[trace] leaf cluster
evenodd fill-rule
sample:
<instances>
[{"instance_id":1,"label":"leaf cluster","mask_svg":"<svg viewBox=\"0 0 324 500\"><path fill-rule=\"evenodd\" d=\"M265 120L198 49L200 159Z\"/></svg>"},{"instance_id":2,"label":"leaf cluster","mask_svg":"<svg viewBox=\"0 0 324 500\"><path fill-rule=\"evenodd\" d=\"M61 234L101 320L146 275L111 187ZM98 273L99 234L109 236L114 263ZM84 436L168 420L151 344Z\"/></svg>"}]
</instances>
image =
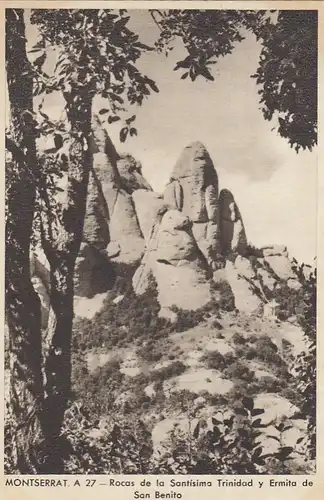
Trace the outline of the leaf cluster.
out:
<instances>
[{"instance_id":1,"label":"leaf cluster","mask_svg":"<svg viewBox=\"0 0 324 500\"><path fill-rule=\"evenodd\" d=\"M32 50L37 56L33 63L35 82L35 94L49 93L58 90L63 92L69 107L72 101L76 107L82 108L85 99L90 99L96 94L106 99L107 107L101 110L102 115L106 115L108 123L117 122L126 111L125 104L139 105L153 92L159 91L154 81L137 69L136 63L142 54L153 49L140 41L139 36L128 27L130 17L125 10L97 9L34 9L31 15L31 23L37 25L40 35L40 39ZM51 77L42 70L49 50L55 51L56 57L56 64ZM120 133L121 142L125 141L128 134L131 136L136 135L136 127L130 126L135 117L127 117Z\"/></svg>"}]
</instances>

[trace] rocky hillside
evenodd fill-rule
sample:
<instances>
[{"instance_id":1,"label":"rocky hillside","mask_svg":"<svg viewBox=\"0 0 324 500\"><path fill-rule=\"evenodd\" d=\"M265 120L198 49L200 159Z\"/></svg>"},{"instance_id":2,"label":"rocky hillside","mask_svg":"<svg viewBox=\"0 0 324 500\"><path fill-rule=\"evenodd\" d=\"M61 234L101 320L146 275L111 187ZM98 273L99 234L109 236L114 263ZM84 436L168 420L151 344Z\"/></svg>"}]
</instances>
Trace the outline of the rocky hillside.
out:
<instances>
[{"instance_id":1,"label":"rocky hillside","mask_svg":"<svg viewBox=\"0 0 324 500\"><path fill-rule=\"evenodd\" d=\"M240 415L252 408L237 410L243 396L248 405L261 409L258 435L263 451L274 454L284 448L293 462L292 470L297 473L309 470L304 451L307 438L307 419L301 412L302 398L297 389L295 367L299 356L308 351L308 342L300 325L305 309L302 284L295 261L290 259L285 246L275 245L256 248L248 242L243 220L233 194L220 185L213 162L206 148L199 141L188 145L180 155L162 195L156 194L142 175L141 166L132 156L119 154L98 119L94 118L92 139L93 165L89 184L83 241L75 269L75 318L73 342L73 388L76 401L96 422L85 429L86 439L101 442L115 423L125 419L128 424L143 421L150 435L151 453L169 456L174 443L188 438L195 428L195 440L214 431L221 411L223 422L231 422L226 415L235 408ZM38 247L32 256L32 269L34 285L42 300L44 329L48 321L49 291L48 263ZM181 467L176 470L167 469L169 473L182 471Z\"/></svg>"}]
</instances>

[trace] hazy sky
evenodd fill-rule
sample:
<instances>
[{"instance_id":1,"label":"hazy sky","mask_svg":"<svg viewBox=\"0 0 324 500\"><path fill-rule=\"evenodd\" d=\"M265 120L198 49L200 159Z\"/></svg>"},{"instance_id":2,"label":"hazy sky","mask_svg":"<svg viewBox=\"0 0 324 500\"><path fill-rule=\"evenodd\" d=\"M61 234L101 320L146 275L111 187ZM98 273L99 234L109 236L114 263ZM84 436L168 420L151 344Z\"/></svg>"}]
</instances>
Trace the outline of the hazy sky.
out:
<instances>
[{"instance_id":1,"label":"hazy sky","mask_svg":"<svg viewBox=\"0 0 324 500\"><path fill-rule=\"evenodd\" d=\"M297 153L271 129L276 124L265 121L259 108L256 82L249 76L255 72L260 49L253 36L249 35L246 40L238 45L232 54L225 57L211 68L216 80L212 83L199 78L194 82L179 79L182 73L173 71L176 62L183 53L180 45L167 57L152 52L142 57L137 66L157 83L161 93L151 95L138 110L136 124L138 131L138 137L131 138L121 145L118 138L118 125L111 126L108 130L118 150L131 152L142 163L144 175L156 190L161 192L182 149L191 142L198 140L204 143L212 158L219 177L220 188L228 188L233 192L243 217L248 239L253 244L283 243L287 245L291 253L299 259L311 262L316 253L316 210L317 154L306 152ZM156 26L151 22L149 14L143 11L133 11L132 28L140 33L143 42L151 42L157 35ZM62 111L63 102L56 95L47 99L46 113L59 118ZM33 27L26 32L33 36Z\"/></svg>"}]
</instances>

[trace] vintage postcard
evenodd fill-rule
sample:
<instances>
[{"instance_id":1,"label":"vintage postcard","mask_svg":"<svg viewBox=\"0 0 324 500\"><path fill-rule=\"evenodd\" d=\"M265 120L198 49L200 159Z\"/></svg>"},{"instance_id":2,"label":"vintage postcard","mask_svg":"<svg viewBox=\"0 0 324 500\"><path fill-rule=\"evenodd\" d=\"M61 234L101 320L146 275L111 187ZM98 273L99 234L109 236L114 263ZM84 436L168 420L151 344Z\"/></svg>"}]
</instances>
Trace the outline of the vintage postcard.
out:
<instances>
[{"instance_id":1,"label":"vintage postcard","mask_svg":"<svg viewBox=\"0 0 324 500\"><path fill-rule=\"evenodd\" d=\"M324 489L321 420L322 368L320 334L322 217L321 192L323 187L318 132L324 9L321 2L114 1L98 2L2 1L4 154L3 197L4 262L3 317L3 457L2 488L7 498L40 498L161 499L267 498L316 499Z\"/></svg>"}]
</instances>

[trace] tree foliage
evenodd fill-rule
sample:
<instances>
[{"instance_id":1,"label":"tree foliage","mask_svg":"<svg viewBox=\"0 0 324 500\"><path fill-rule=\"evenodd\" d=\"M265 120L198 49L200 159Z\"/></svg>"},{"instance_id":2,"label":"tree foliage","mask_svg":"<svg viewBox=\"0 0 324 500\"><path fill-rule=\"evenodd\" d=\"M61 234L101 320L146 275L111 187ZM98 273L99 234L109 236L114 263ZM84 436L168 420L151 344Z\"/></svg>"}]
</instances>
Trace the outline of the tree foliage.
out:
<instances>
[{"instance_id":1,"label":"tree foliage","mask_svg":"<svg viewBox=\"0 0 324 500\"><path fill-rule=\"evenodd\" d=\"M196 10L176 10L162 11L152 10L151 15L160 28L160 35L156 45L158 51L171 50L175 39L181 40L188 54L185 58L177 63L174 69L183 71L180 78L185 79L189 76L193 82L199 75L213 82L214 77L211 71L211 65L216 63L219 58L231 53L236 43L244 40L246 31L253 32L261 46L261 51L258 66L253 76L259 86L260 103L264 118L269 121L275 118L278 124L277 131L298 152L300 148L311 150L317 142L317 11L294 11L288 10L276 12L258 11Z\"/></svg>"},{"instance_id":2,"label":"tree foliage","mask_svg":"<svg viewBox=\"0 0 324 500\"><path fill-rule=\"evenodd\" d=\"M307 275L304 265L298 265L297 261L294 261L294 269L302 285L303 297L303 306L298 315L298 320L304 332L307 347L307 351L303 351L297 358L295 365L297 389L301 395L302 402L301 409L307 417L309 438L308 451L311 460L314 460L316 456L316 417L317 357L316 359L317 345L316 325L317 319L317 276L316 269Z\"/></svg>"},{"instance_id":3,"label":"tree foliage","mask_svg":"<svg viewBox=\"0 0 324 500\"><path fill-rule=\"evenodd\" d=\"M263 115L269 121L277 114L279 123L278 131L281 136L287 139L290 145L297 151L301 148L311 150L317 142L317 11L280 11L275 25L268 21L257 34L263 43L258 67L255 76L257 82L261 87L260 92Z\"/></svg>"},{"instance_id":4,"label":"tree foliage","mask_svg":"<svg viewBox=\"0 0 324 500\"><path fill-rule=\"evenodd\" d=\"M140 41L139 36L128 28L130 17L125 10L79 9L34 9L31 16L31 23L37 24L41 37L32 50L36 52L37 57L34 61L35 75L35 94L48 93L57 90L62 91L64 95L72 94L72 99L77 100L82 97L100 95L107 100L107 105L98 112L107 119L108 125L123 118L120 134L121 143L125 141L128 135L136 135L136 130L133 125L136 115L127 116L126 104L135 105L141 105L144 99L148 97L152 91L159 92L155 82L137 69L136 63L142 53L153 49ZM56 63L52 76L47 75L42 69L49 47L55 48L57 55ZM78 106L83 106L81 101Z\"/></svg>"}]
</instances>

